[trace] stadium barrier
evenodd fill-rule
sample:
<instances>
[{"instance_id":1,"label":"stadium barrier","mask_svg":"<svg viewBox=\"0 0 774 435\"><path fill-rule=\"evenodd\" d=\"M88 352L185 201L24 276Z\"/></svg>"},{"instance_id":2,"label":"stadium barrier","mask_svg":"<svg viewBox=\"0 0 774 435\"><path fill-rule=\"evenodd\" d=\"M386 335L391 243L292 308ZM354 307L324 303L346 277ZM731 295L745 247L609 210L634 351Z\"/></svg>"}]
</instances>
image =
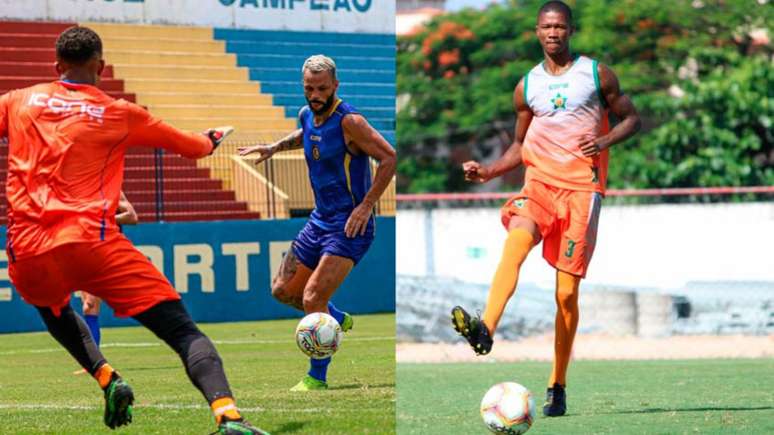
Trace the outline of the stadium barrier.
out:
<instances>
[{"instance_id":1,"label":"stadium barrier","mask_svg":"<svg viewBox=\"0 0 774 435\"><path fill-rule=\"evenodd\" d=\"M587 276L582 283L580 332L655 337L676 334L774 334L774 273L767 248L774 243L774 186L683 189L610 190L603 204L595 253ZM427 341L451 339L432 331L448 329L447 311L456 303L475 309L483 308L489 284L499 261L506 233L500 223L499 207L512 193L479 193L398 195L396 263L398 277L399 336L409 339ZM553 328L555 270L545 262L538 247L528 256L521 269L518 289L503 319L505 339L550 332Z\"/></svg>"},{"instance_id":2,"label":"stadium barrier","mask_svg":"<svg viewBox=\"0 0 774 435\"><path fill-rule=\"evenodd\" d=\"M221 221L166 223L148 223L125 228L126 235L170 280L181 295L194 320L202 322L222 322L292 318L301 316L299 312L275 301L270 294L271 280L292 240L305 223L302 218L270 221ZM341 309L358 314L395 311L395 243L395 219L379 217L376 224L376 238L369 251L335 294L333 300ZM0 255L0 333L44 330L43 325L33 307L22 301L9 282L7 257L4 251ZM100 321L106 326L123 326L137 324L132 320L116 318L104 303ZM0 227L0 243L5 244L5 229ZM72 304L80 309L79 299L74 298Z\"/></svg>"}]
</instances>

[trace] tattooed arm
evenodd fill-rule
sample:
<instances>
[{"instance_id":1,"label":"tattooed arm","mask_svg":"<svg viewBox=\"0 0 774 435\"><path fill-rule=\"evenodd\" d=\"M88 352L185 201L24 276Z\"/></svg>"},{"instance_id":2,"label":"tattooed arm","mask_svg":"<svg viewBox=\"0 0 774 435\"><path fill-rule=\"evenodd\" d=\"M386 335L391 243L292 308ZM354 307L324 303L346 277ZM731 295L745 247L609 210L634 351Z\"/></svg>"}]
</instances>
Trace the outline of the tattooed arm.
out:
<instances>
[{"instance_id":1,"label":"tattooed arm","mask_svg":"<svg viewBox=\"0 0 774 435\"><path fill-rule=\"evenodd\" d=\"M242 147L238 148L239 155L244 156L258 152L259 156L254 162L256 165L269 158L276 152L303 148L303 133L302 129L297 129L282 139L271 144L259 144L247 147Z\"/></svg>"}]
</instances>

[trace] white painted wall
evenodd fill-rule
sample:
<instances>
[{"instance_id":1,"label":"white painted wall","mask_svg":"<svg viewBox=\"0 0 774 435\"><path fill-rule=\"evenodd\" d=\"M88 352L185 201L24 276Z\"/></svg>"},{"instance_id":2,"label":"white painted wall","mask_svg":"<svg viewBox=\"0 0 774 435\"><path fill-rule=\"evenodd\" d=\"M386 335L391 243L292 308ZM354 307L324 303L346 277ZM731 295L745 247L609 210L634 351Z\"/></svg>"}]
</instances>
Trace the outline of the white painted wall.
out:
<instances>
[{"instance_id":1,"label":"white painted wall","mask_svg":"<svg viewBox=\"0 0 774 435\"><path fill-rule=\"evenodd\" d=\"M395 34L395 2L391 0L23 0L0 0L0 19L13 19L59 21L109 21L129 23L193 25L274 30L382 33Z\"/></svg>"},{"instance_id":2,"label":"white painted wall","mask_svg":"<svg viewBox=\"0 0 774 435\"><path fill-rule=\"evenodd\" d=\"M774 202L762 203L690 205L602 206L596 250L586 279L587 283L643 287L678 288L688 281L753 280L774 281ZM427 259L432 259L436 275L456 278L470 282L488 284L496 268L506 234L501 225L498 208L432 209L433 249L431 254L426 248L425 210L400 210L397 219L397 274L425 275L428 269ZM531 252L522 269L520 280L549 288L553 287L555 271L542 259L541 244Z\"/></svg>"}]
</instances>

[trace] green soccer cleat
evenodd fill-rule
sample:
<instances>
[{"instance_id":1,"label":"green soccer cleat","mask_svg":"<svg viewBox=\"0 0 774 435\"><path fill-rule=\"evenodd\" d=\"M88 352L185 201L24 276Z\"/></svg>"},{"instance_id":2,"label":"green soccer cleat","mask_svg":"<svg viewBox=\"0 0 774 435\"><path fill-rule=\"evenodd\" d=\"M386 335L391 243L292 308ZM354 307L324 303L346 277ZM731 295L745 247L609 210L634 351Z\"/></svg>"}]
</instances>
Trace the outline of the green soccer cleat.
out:
<instances>
[{"instance_id":1,"label":"green soccer cleat","mask_svg":"<svg viewBox=\"0 0 774 435\"><path fill-rule=\"evenodd\" d=\"M543 406L543 412L544 416L551 417L563 416L566 412L566 392L564 387L558 383L554 383L553 387L547 388L546 401Z\"/></svg>"},{"instance_id":2,"label":"green soccer cleat","mask_svg":"<svg viewBox=\"0 0 774 435\"><path fill-rule=\"evenodd\" d=\"M290 391L299 392L311 391L322 390L328 390L328 385L326 382L316 379L311 376L307 375L300 382L290 389Z\"/></svg>"},{"instance_id":3,"label":"green soccer cleat","mask_svg":"<svg viewBox=\"0 0 774 435\"><path fill-rule=\"evenodd\" d=\"M104 390L105 403L104 424L113 429L120 426L127 425L132 422L132 406L134 399L132 388L114 371L111 381Z\"/></svg>"},{"instance_id":4,"label":"green soccer cleat","mask_svg":"<svg viewBox=\"0 0 774 435\"><path fill-rule=\"evenodd\" d=\"M353 318L350 314L345 312L344 314L344 318L340 326L341 326L342 332L346 332L352 329L354 323Z\"/></svg>"},{"instance_id":5,"label":"green soccer cleat","mask_svg":"<svg viewBox=\"0 0 774 435\"><path fill-rule=\"evenodd\" d=\"M452 322L454 329L468 341L476 354L481 355L485 355L490 352L493 344L493 340L486 325L482 321L480 316L472 317L460 306L455 306L452 310Z\"/></svg>"},{"instance_id":6,"label":"green soccer cleat","mask_svg":"<svg viewBox=\"0 0 774 435\"><path fill-rule=\"evenodd\" d=\"M233 420L227 420L222 422L218 426L218 430L209 435L270 435L269 433L253 426L248 422L244 420L235 421Z\"/></svg>"}]
</instances>

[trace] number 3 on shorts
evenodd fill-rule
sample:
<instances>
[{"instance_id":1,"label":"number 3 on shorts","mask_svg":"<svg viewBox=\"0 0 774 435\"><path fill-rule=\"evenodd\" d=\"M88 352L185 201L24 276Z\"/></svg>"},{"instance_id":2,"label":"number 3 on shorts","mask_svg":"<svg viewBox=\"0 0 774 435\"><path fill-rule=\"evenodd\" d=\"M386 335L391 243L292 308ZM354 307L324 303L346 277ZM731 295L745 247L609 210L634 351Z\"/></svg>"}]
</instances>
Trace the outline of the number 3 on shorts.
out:
<instances>
[{"instance_id":1,"label":"number 3 on shorts","mask_svg":"<svg viewBox=\"0 0 774 435\"><path fill-rule=\"evenodd\" d=\"M568 241L568 247L565 253L564 252L565 257L570 258L572 257L576 243L575 241L569 240Z\"/></svg>"}]
</instances>

